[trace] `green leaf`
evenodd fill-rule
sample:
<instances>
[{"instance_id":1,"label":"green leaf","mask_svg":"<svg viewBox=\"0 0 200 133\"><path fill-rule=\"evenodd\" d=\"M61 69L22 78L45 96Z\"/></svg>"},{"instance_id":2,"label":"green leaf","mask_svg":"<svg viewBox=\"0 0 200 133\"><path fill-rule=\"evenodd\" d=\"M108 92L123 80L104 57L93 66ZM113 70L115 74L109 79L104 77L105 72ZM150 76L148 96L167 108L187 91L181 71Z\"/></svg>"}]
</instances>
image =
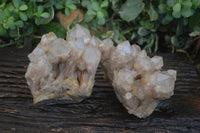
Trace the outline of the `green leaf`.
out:
<instances>
[{"instance_id":1,"label":"green leaf","mask_svg":"<svg viewBox=\"0 0 200 133\"><path fill-rule=\"evenodd\" d=\"M40 18L35 18L35 23L36 25L40 25Z\"/></svg>"},{"instance_id":2,"label":"green leaf","mask_svg":"<svg viewBox=\"0 0 200 133\"><path fill-rule=\"evenodd\" d=\"M10 4L5 7L11 12L14 12L12 11L16 8L11 4Z\"/></svg>"},{"instance_id":3,"label":"green leaf","mask_svg":"<svg viewBox=\"0 0 200 133\"><path fill-rule=\"evenodd\" d=\"M194 11L190 8L183 7L183 9L181 11L183 17L187 18L193 15Z\"/></svg>"},{"instance_id":4,"label":"green leaf","mask_svg":"<svg viewBox=\"0 0 200 133\"><path fill-rule=\"evenodd\" d=\"M15 25L18 27L22 28L24 25L23 21L19 20L15 22Z\"/></svg>"},{"instance_id":5,"label":"green leaf","mask_svg":"<svg viewBox=\"0 0 200 133\"><path fill-rule=\"evenodd\" d=\"M21 0L12 0L15 7L18 8L19 8L19 7Z\"/></svg>"},{"instance_id":6,"label":"green leaf","mask_svg":"<svg viewBox=\"0 0 200 133\"><path fill-rule=\"evenodd\" d=\"M5 36L7 34L7 30L5 29L0 25L0 36Z\"/></svg>"},{"instance_id":7,"label":"green leaf","mask_svg":"<svg viewBox=\"0 0 200 133\"><path fill-rule=\"evenodd\" d=\"M40 16L44 18L48 18L49 17L49 13L45 12L40 15Z\"/></svg>"},{"instance_id":8,"label":"green leaf","mask_svg":"<svg viewBox=\"0 0 200 133\"><path fill-rule=\"evenodd\" d=\"M65 14L68 16L70 16L70 12L69 8L65 8Z\"/></svg>"},{"instance_id":9,"label":"green leaf","mask_svg":"<svg viewBox=\"0 0 200 133\"><path fill-rule=\"evenodd\" d=\"M137 36L137 35L134 31L131 36L131 40L134 40Z\"/></svg>"},{"instance_id":10,"label":"green leaf","mask_svg":"<svg viewBox=\"0 0 200 133\"><path fill-rule=\"evenodd\" d=\"M192 0L192 5L193 9L195 9L200 8L200 0Z\"/></svg>"},{"instance_id":11,"label":"green leaf","mask_svg":"<svg viewBox=\"0 0 200 133\"><path fill-rule=\"evenodd\" d=\"M45 25L44 24L44 29L48 32L54 32L55 33L57 37L61 38L65 38L66 36L66 31L64 27L60 24L55 22L50 22L52 23L49 23Z\"/></svg>"},{"instance_id":12,"label":"green leaf","mask_svg":"<svg viewBox=\"0 0 200 133\"><path fill-rule=\"evenodd\" d=\"M86 12L86 15L84 17L85 22L89 22L96 16L92 15L88 15Z\"/></svg>"},{"instance_id":13,"label":"green leaf","mask_svg":"<svg viewBox=\"0 0 200 133\"><path fill-rule=\"evenodd\" d=\"M68 7L68 8L72 10L75 10L76 9L76 5L72 4L66 6Z\"/></svg>"},{"instance_id":14,"label":"green leaf","mask_svg":"<svg viewBox=\"0 0 200 133\"><path fill-rule=\"evenodd\" d=\"M103 18L104 16L103 12L99 11L97 11L97 18Z\"/></svg>"},{"instance_id":15,"label":"green leaf","mask_svg":"<svg viewBox=\"0 0 200 133\"><path fill-rule=\"evenodd\" d=\"M65 0L66 2L65 1L65 6L72 4L72 0Z\"/></svg>"},{"instance_id":16,"label":"green leaf","mask_svg":"<svg viewBox=\"0 0 200 133\"><path fill-rule=\"evenodd\" d=\"M191 0L183 0L182 5L187 8L188 8L192 7L192 3Z\"/></svg>"},{"instance_id":17,"label":"green leaf","mask_svg":"<svg viewBox=\"0 0 200 133\"><path fill-rule=\"evenodd\" d=\"M40 14L44 11L44 7L42 6L38 6L38 11Z\"/></svg>"},{"instance_id":18,"label":"green leaf","mask_svg":"<svg viewBox=\"0 0 200 133\"><path fill-rule=\"evenodd\" d=\"M147 40L148 39L142 37L140 38L139 39L137 42L139 45L143 45Z\"/></svg>"},{"instance_id":19,"label":"green leaf","mask_svg":"<svg viewBox=\"0 0 200 133\"><path fill-rule=\"evenodd\" d=\"M152 30L154 27L154 23L150 22L152 21L146 20L140 20L140 25L145 28L149 30Z\"/></svg>"},{"instance_id":20,"label":"green leaf","mask_svg":"<svg viewBox=\"0 0 200 133\"><path fill-rule=\"evenodd\" d=\"M97 21L98 25L104 25L105 23L105 18L98 18Z\"/></svg>"},{"instance_id":21,"label":"green leaf","mask_svg":"<svg viewBox=\"0 0 200 133\"><path fill-rule=\"evenodd\" d=\"M14 30L16 27L14 22L14 18L13 17L9 17L7 21L6 20L6 24L8 27L9 28L12 30Z\"/></svg>"},{"instance_id":22,"label":"green leaf","mask_svg":"<svg viewBox=\"0 0 200 133\"><path fill-rule=\"evenodd\" d=\"M101 8L105 8L108 7L109 3L108 0L104 0L101 4L100 6Z\"/></svg>"},{"instance_id":23,"label":"green leaf","mask_svg":"<svg viewBox=\"0 0 200 133\"><path fill-rule=\"evenodd\" d=\"M52 5L51 7L47 8L45 8L45 11L49 13L49 17L47 18L45 18L41 17L40 20L40 24L46 24L50 22L54 17L54 9Z\"/></svg>"},{"instance_id":24,"label":"green leaf","mask_svg":"<svg viewBox=\"0 0 200 133\"><path fill-rule=\"evenodd\" d=\"M152 5L151 3L150 5L150 9L148 10L148 14L149 16L151 21L156 21L158 18L158 12L157 14L156 9L155 11Z\"/></svg>"},{"instance_id":25,"label":"green leaf","mask_svg":"<svg viewBox=\"0 0 200 133\"><path fill-rule=\"evenodd\" d=\"M108 14L107 10L103 9L101 9L101 11L105 17L109 15Z\"/></svg>"},{"instance_id":26,"label":"green leaf","mask_svg":"<svg viewBox=\"0 0 200 133\"><path fill-rule=\"evenodd\" d=\"M171 38L171 42L173 46L178 47L179 46L179 42L176 36L172 36Z\"/></svg>"},{"instance_id":27,"label":"green leaf","mask_svg":"<svg viewBox=\"0 0 200 133\"><path fill-rule=\"evenodd\" d=\"M55 5L55 1L54 0L50 0L52 1L49 1L43 5L45 9L46 8L50 7L54 5Z\"/></svg>"},{"instance_id":28,"label":"green leaf","mask_svg":"<svg viewBox=\"0 0 200 133\"><path fill-rule=\"evenodd\" d=\"M176 18L180 18L181 16L181 4L180 3L176 3L173 7L173 11L172 15Z\"/></svg>"},{"instance_id":29,"label":"green leaf","mask_svg":"<svg viewBox=\"0 0 200 133\"><path fill-rule=\"evenodd\" d=\"M99 3L97 2L92 2L92 8L93 10L98 11L99 7Z\"/></svg>"},{"instance_id":30,"label":"green leaf","mask_svg":"<svg viewBox=\"0 0 200 133\"><path fill-rule=\"evenodd\" d=\"M178 18L182 17L181 16L181 12L174 12L172 13L173 17Z\"/></svg>"},{"instance_id":31,"label":"green leaf","mask_svg":"<svg viewBox=\"0 0 200 133\"><path fill-rule=\"evenodd\" d=\"M163 14L167 12L167 5L165 4L160 4L158 7L158 9L159 13Z\"/></svg>"},{"instance_id":32,"label":"green leaf","mask_svg":"<svg viewBox=\"0 0 200 133\"><path fill-rule=\"evenodd\" d=\"M28 20L26 19L28 19L26 14L22 12L20 12L19 15L21 19L21 20L26 21Z\"/></svg>"},{"instance_id":33,"label":"green leaf","mask_svg":"<svg viewBox=\"0 0 200 133\"><path fill-rule=\"evenodd\" d=\"M173 7L173 11L178 12L182 11L181 10L181 4L180 3L176 3Z\"/></svg>"},{"instance_id":34,"label":"green leaf","mask_svg":"<svg viewBox=\"0 0 200 133\"><path fill-rule=\"evenodd\" d=\"M166 25L170 23L173 19L174 18L170 15L172 14L166 14L164 18L161 20L163 25Z\"/></svg>"},{"instance_id":35,"label":"green leaf","mask_svg":"<svg viewBox=\"0 0 200 133\"><path fill-rule=\"evenodd\" d=\"M155 40L155 35L154 34L150 34L150 35L147 40L147 45L142 49L148 50L149 53L151 53L151 48L154 44Z\"/></svg>"},{"instance_id":36,"label":"green leaf","mask_svg":"<svg viewBox=\"0 0 200 133\"><path fill-rule=\"evenodd\" d=\"M64 7L61 3L57 2L56 3L55 5L56 9L60 9L59 10L64 8Z\"/></svg>"},{"instance_id":37,"label":"green leaf","mask_svg":"<svg viewBox=\"0 0 200 133\"><path fill-rule=\"evenodd\" d=\"M11 15L8 19L8 21L14 21L14 17L12 16Z\"/></svg>"},{"instance_id":38,"label":"green leaf","mask_svg":"<svg viewBox=\"0 0 200 133\"><path fill-rule=\"evenodd\" d=\"M149 34L149 32L146 28L142 27L140 27L137 32L139 36L145 36Z\"/></svg>"},{"instance_id":39,"label":"green leaf","mask_svg":"<svg viewBox=\"0 0 200 133\"><path fill-rule=\"evenodd\" d=\"M119 13L120 13L120 17L124 20L128 22L135 19L141 12L143 10L144 6L144 4L142 0L127 0L122 6Z\"/></svg>"},{"instance_id":40,"label":"green leaf","mask_svg":"<svg viewBox=\"0 0 200 133\"><path fill-rule=\"evenodd\" d=\"M96 14L96 12L92 10L88 10L86 13L86 15L88 15L91 16L89 15L95 16Z\"/></svg>"},{"instance_id":41,"label":"green leaf","mask_svg":"<svg viewBox=\"0 0 200 133\"><path fill-rule=\"evenodd\" d=\"M9 27L5 24L7 23L3 23L3 28L8 29Z\"/></svg>"},{"instance_id":42,"label":"green leaf","mask_svg":"<svg viewBox=\"0 0 200 133\"><path fill-rule=\"evenodd\" d=\"M89 4L90 6L90 1L88 0L82 0L81 5L84 7L88 7Z\"/></svg>"},{"instance_id":43,"label":"green leaf","mask_svg":"<svg viewBox=\"0 0 200 133\"><path fill-rule=\"evenodd\" d=\"M23 5L19 7L19 10L24 11L28 9L28 6L27 5Z\"/></svg>"},{"instance_id":44,"label":"green leaf","mask_svg":"<svg viewBox=\"0 0 200 133\"><path fill-rule=\"evenodd\" d=\"M26 12L28 17L28 18L32 18L36 15L33 13L37 11L37 8L35 7L33 2L29 2L28 4L28 8Z\"/></svg>"},{"instance_id":45,"label":"green leaf","mask_svg":"<svg viewBox=\"0 0 200 133\"><path fill-rule=\"evenodd\" d=\"M3 8L5 6L5 2L3 2L0 6L0 8Z\"/></svg>"},{"instance_id":46,"label":"green leaf","mask_svg":"<svg viewBox=\"0 0 200 133\"><path fill-rule=\"evenodd\" d=\"M173 7L173 6L180 1L177 0L167 0L167 4L169 7Z\"/></svg>"}]
</instances>

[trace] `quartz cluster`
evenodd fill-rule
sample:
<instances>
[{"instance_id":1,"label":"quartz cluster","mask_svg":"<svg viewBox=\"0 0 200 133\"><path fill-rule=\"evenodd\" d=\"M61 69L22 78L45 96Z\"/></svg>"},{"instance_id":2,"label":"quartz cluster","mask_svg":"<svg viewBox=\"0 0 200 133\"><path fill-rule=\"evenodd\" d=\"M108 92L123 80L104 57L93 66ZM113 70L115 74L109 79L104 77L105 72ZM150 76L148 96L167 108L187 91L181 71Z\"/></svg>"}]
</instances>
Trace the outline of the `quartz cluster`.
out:
<instances>
[{"instance_id":1,"label":"quartz cluster","mask_svg":"<svg viewBox=\"0 0 200 133\"><path fill-rule=\"evenodd\" d=\"M128 111L130 113L140 118L144 118L150 115L158 104L160 100L162 100L172 97L176 78L176 71L172 70L160 71L163 65L163 61L162 57L156 56L150 58L145 51L140 49L140 47L136 45L132 45L127 41L122 42L115 47L111 39L108 39L101 41L95 37L90 35L90 32L85 28L77 24L72 30L68 31L66 40L59 38L57 38L53 32L43 35L41 41L35 49L28 56L29 60L31 61L28 67L25 75L32 94L34 103L49 99L68 100L75 102L79 102L91 95L94 82L95 73L100 62L104 71L104 78L110 81L119 100Z\"/></svg>"},{"instance_id":2,"label":"quartz cluster","mask_svg":"<svg viewBox=\"0 0 200 133\"><path fill-rule=\"evenodd\" d=\"M101 53L98 47L100 41L95 37L90 35L89 31L85 28L77 24L72 30L67 33L67 38L66 40L59 38L57 38L55 34L51 32L42 36L41 42L38 45L28 56L29 60L31 61L28 67L27 71L25 75L32 94L34 103L49 99L68 100L78 102L91 95L94 82L94 77L99 63L101 58Z\"/></svg>"},{"instance_id":3,"label":"quartz cluster","mask_svg":"<svg viewBox=\"0 0 200 133\"><path fill-rule=\"evenodd\" d=\"M127 40L117 45L118 46L114 48L112 40L106 39L98 46L102 54L101 60L101 64L105 73L105 78L111 82L114 88L116 94L119 100L128 111L129 113L134 115L140 118L144 118L150 115L158 104L159 100L163 100L169 98L173 95L173 93L176 77L176 71L173 70L161 71L160 70L163 65L163 61L162 57L156 56L151 58L147 55L145 51L140 49L140 47L136 45L131 45Z\"/></svg>"}]
</instances>

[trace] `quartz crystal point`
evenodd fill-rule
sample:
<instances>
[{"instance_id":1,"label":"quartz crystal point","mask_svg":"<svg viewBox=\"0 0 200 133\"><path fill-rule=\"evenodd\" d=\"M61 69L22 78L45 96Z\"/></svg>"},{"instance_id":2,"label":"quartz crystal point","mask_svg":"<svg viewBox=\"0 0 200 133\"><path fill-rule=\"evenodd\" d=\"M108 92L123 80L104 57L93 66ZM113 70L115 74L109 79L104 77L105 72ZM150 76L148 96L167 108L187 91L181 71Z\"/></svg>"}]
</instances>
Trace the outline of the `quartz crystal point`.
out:
<instances>
[{"instance_id":1,"label":"quartz crystal point","mask_svg":"<svg viewBox=\"0 0 200 133\"><path fill-rule=\"evenodd\" d=\"M176 71L172 70L164 71L159 71L163 65L163 60L161 56L148 57L145 51L140 49L140 47L136 45L130 45L128 41L125 41L119 44L114 48L113 43L110 39L106 39L98 46L102 54L101 62L105 75L104 75L106 79L110 80L114 88L116 94L119 100L128 111L129 113L134 115L140 118L144 118L150 115L158 104L159 100L163 100L169 98L173 95L173 93L176 77Z\"/></svg>"},{"instance_id":2,"label":"quartz crystal point","mask_svg":"<svg viewBox=\"0 0 200 133\"><path fill-rule=\"evenodd\" d=\"M27 71L25 75L32 94L34 103L49 99L68 100L75 102L79 102L85 98L91 95L94 82L94 78L96 70L101 58L101 53L98 48L100 41L96 38L91 36L88 30L80 25L76 25L72 30L67 33L67 40L57 38L55 34L51 32L42 36L41 42L38 45L28 56L29 60L31 61L28 67Z\"/></svg>"}]
</instances>

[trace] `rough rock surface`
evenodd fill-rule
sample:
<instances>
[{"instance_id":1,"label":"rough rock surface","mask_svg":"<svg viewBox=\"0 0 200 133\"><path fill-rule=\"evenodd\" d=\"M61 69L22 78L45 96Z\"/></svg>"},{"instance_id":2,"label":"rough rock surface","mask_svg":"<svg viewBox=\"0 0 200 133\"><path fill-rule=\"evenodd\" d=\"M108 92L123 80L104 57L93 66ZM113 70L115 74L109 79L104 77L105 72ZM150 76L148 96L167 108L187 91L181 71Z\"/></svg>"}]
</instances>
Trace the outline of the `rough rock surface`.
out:
<instances>
[{"instance_id":1,"label":"rough rock surface","mask_svg":"<svg viewBox=\"0 0 200 133\"><path fill-rule=\"evenodd\" d=\"M50 33L43 35L41 41L35 49L28 56L29 60L31 61L28 67L27 71L25 75L32 94L34 103L49 99L70 100L70 101L79 102L85 98L91 95L94 82L94 78L96 70L101 58L101 53L98 48L98 44L101 42L96 38L91 36L88 30L80 25L76 25L72 30L67 33L67 40L55 37L57 36L53 33Z\"/></svg>"},{"instance_id":2,"label":"rough rock surface","mask_svg":"<svg viewBox=\"0 0 200 133\"><path fill-rule=\"evenodd\" d=\"M158 104L159 100L163 100L169 98L173 95L173 93L176 77L176 71L172 70L164 71L159 71L163 65L163 61L162 57L157 56L151 57L153 58L148 57L145 51L140 49L140 47L136 45L132 45L127 41L122 42L115 47L114 48L113 43L110 39L106 39L98 46L102 54L101 63L105 72L105 79L110 80L114 88L116 94L119 100L128 111L131 114L133 114L140 118L144 118L150 115Z\"/></svg>"}]
</instances>

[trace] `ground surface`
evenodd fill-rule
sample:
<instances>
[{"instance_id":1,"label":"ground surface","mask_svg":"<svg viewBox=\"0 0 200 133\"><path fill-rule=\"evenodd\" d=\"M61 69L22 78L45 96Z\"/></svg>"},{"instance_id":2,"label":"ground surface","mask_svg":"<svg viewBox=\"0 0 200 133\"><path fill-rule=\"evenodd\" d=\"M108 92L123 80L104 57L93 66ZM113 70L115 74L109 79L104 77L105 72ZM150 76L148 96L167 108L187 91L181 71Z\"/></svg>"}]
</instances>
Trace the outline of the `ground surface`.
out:
<instances>
[{"instance_id":1,"label":"ground surface","mask_svg":"<svg viewBox=\"0 0 200 133\"><path fill-rule=\"evenodd\" d=\"M194 68L182 55L160 54L164 59L165 65L163 69L174 69L178 71L178 75L175 90L175 95L170 99L161 102L151 116L145 119L140 119L128 114L124 107L118 101L111 85L104 81L102 70L99 68L96 75L94 90L90 98L85 99L82 103L70 104L65 101L50 101L44 102L34 105L32 102L32 96L28 87L27 86L24 76L28 63L27 55L31 50L8 48L2 48L0 51L0 133L9 132L88 132L133 132L131 131L140 132L200 132L200 78L197 74Z\"/></svg>"}]
</instances>

